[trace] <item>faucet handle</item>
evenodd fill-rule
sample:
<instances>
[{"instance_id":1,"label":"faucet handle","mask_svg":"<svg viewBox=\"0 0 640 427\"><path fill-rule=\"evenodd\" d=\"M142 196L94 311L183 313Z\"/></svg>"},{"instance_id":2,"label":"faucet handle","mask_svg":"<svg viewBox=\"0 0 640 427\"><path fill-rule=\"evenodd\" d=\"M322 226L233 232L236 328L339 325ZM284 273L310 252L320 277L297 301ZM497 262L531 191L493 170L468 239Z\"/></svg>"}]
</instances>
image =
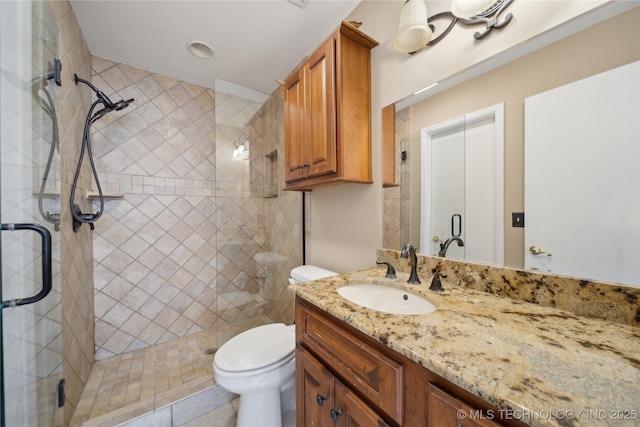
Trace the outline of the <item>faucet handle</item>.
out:
<instances>
[{"instance_id":1,"label":"faucet handle","mask_svg":"<svg viewBox=\"0 0 640 427\"><path fill-rule=\"evenodd\" d=\"M445 278L448 276L444 273L437 272L434 276L430 285L429 290L434 291L444 291L444 289L442 286L440 278Z\"/></svg>"},{"instance_id":2,"label":"faucet handle","mask_svg":"<svg viewBox=\"0 0 640 427\"><path fill-rule=\"evenodd\" d=\"M396 273L394 268L392 264L387 262L380 261L376 261L376 264L381 265L386 265L387 269L385 277L387 278L394 279L396 278Z\"/></svg>"}]
</instances>

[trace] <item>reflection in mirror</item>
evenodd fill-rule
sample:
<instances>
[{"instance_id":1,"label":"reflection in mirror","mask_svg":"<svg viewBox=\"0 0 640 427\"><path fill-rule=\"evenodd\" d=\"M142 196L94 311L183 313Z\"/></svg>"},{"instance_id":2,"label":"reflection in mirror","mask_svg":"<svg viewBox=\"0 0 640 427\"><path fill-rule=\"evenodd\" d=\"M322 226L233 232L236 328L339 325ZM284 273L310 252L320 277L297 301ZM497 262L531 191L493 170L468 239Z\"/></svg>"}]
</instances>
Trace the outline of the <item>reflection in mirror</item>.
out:
<instances>
[{"instance_id":1,"label":"reflection in mirror","mask_svg":"<svg viewBox=\"0 0 640 427\"><path fill-rule=\"evenodd\" d=\"M640 171L640 62L640 60L525 99L525 207L527 214L527 225L525 229L526 269L548 271L572 276L583 274L590 278L629 285L640 284Z\"/></svg>"},{"instance_id":2,"label":"reflection in mirror","mask_svg":"<svg viewBox=\"0 0 640 427\"><path fill-rule=\"evenodd\" d=\"M420 241L425 254L499 265L503 264L504 244L503 229L503 198L504 106L500 104L423 129L421 133L421 172L419 185L421 189L420 206Z\"/></svg>"},{"instance_id":3,"label":"reflection in mirror","mask_svg":"<svg viewBox=\"0 0 640 427\"><path fill-rule=\"evenodd\" d=\"M419 187L412 175L420 173L420 162L416 160L421 137L421 130L456 117L503 102L505 107L504 187L503 230L504 236L504 266L524 269L526 214L524 203L524 168L525 98L640 60L638 44L640 29L637 25L640 14L640 8L636 7L526 55L516 55L513 61L452 87L447 81L440 82L435 93L413 105L404 98L396 114L397 172L400 177L400 188L384 188L383 242L386 248L397 250L405 243L413 243L423 253L434 253L420 237ZM513 212L525 212L525 228L513 226L511 220ZM580 167L574 163L565 165L567 174L571 173L571 167ZM589 279L586 273L575 276ZM553 253L552 248L542 248ZM408 153L403 160L402 152ZM451 78L457 81L458 75Z\"/></svg>"}]
</instances>

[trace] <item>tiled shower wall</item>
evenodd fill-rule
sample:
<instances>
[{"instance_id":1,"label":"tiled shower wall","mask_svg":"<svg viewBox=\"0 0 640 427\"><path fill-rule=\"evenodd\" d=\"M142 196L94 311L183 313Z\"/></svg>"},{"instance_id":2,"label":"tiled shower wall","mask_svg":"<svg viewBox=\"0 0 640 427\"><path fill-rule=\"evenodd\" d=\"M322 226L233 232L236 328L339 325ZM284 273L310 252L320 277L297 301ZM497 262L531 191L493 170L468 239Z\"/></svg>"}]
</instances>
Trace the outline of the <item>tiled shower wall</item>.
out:
<instances>
[{"instance_id":1,"label":"tiled shower wall","mask_svg":"<svg viewBox=\"0 0 640 427\"><path fill-rule=\"evenodd\" d=\"M63 372L65 379L65 388L64 425L68 425L79 400L94 363L94 330L92 326L94 317L93 290L93 253L92 234L88 227L83 226L77 234L72 231L70 207L67 203L78 157L82 132L85 116L91 104L91 94L83 88L76 86L73 82L73 73L85 76L90 75L91 65L91 57L69 1L50 1L57 22L60 35L59 54L62 64L62 87L60 88L58 120L60 129L60 195L61 199L60 250L59 256L61 275L62 326L63 340ZM79 185L79 193L83 193L82 189L90 187L90 173L85 162ZM81 204L86 211L88 204L79 196L76 201Z\"/></svg>"},{"instance_id":2,"label":"tiled shower wall","mask_svg":"<svg viewBox=\"0 0 640 427\"><path fill-rule=\"evenodd\" d=\"M257 263L262 272L265 314L275 322L294 323L294 315L293 296L287 289L291 269L303 263L302 254L303 239L302 232L302 193L281 191L285 182L283 161L284 157L284 113L283 90L280 86L270 97L252 123L257 132L259 142L255 159L256 164L263 164L262 173L255 174L262 179L264 194L275 194L275 197L266 198L264 207L266 244L263 256ZM265 170L271 166L271 174Z\"/></svg>"},{"instance_id":3,"label":"tiled shower wall","mask_svg":"<svg viewBox=\"0 0 640 427\"><path fill-rule=\"evenodd\" d=\"M411 201L410 192L410 181L405 177L410 171L410 162L402 160L402 152L410 150L411 146L416 144L410 144L410 109L408 108L396 112L395 121L396 161L396 180L400 182L400 185L396 187L388 187L383 189L383 247L400 249L403 244L410 243L410 235L409 224L411 224L408 218L403 218L404 215L410 215L410 205ZM407 155L419 155L419 153L412 153L408 152Z\"/></svg>"},{"instance_id":4,"label":"tiled shower wall","mask_svg":"<svg viewBox=\"0 0 640 427\"><path fill-rule=\"evenodd\" d=\"M100 359L224 325L239 325L261 315L269 315L272 321L293 321L293 309L286 288L289 269L300 262L301 243L299 194L277 192L273 198L270 182L281 178L283 167L277 161L278 154L282 155L282 94L277 90L264 105L245 99L100 58L93 57L93 83L113 99L135 98L135 102L127 109L104 118L94 125L93 144L103 190L110 195L123 196L106 202L105 214L96 224L94 235L95 272L96 358ZM247 160L233 159L232 152L243 142L251 154Z\"/></svg>"}]
</instances>

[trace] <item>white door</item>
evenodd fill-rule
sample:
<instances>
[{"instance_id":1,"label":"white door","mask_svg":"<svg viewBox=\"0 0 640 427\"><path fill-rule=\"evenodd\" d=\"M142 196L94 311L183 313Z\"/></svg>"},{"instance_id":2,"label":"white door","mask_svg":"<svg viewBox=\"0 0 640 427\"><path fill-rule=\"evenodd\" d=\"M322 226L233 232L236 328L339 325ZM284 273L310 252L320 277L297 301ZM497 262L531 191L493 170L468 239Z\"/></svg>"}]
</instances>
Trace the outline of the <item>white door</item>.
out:
<instances>
[{"instance_id":1,"label":"white door","mask_svg":"<svg viewBox=\"0 0 640 427\"><path fill-rule=\"evenodd\" d=\"M428 182L422 184L422 188L425 192L424 220L420 223L428 226L421 238L421 248L428 248L428 254L437 255L439 251L439 243L454 234L460 233L460 237L464 242L466 237L461 220L466 219L465 210L465 167L464 120L457 120L440 132L434 133L422 152L427 159L422 168L423 172L427 172ZM448 257L456 259L465 259L465 248L452 244L447 253ZM452 220L454 229L452 232Z\"/></svg>"},{"instance_id":2,"label":"white door","mask_svg":"<svg viewBox=\"0 0 640 427\"><path fill-rule=\"evenodd\" d=\"M576 277L634 285L640 285L640 62L636 62L525 99L525 268L545 271ZM547 253L533 255L529 249L534 246Z\"/></svg>"},{"instance_id":3,"label":"white door","mask_svg":"<svg viewBox=\"0 0 640 427\"><path fill-rule=\"evenodd\" d=\"M465 244L463 248L454 243L449 246L446 257L502 265L504 260L503 167L503 140L504 130L503 105L499 104L422 130L422 193L421 244L431 255L437 255L440 248L439 242L451 237L460 235Z\"/></svg>"}]
</instances>

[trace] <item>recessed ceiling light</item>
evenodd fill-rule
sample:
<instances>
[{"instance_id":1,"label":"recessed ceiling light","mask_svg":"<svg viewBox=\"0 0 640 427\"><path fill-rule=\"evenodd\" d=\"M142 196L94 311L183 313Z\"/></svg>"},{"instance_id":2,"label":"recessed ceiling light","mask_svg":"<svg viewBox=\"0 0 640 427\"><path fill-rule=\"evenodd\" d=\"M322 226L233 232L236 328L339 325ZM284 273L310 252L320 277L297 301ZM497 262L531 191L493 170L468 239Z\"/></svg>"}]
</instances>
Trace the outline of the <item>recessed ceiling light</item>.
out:
<instances>
[{"instance_id":1,"label":"recessed ceiling light","mask_svg":"<svg viewBox=\"0 0 640 427\"><path fill-rule=\"evenodd\" d=\"M200 58L210 58L214 55L214 51L210 45L204 42L200 41L195 41L195 40L188 43L187 46L188 51L193 55Z\"/></svg>"}]
</instances>

